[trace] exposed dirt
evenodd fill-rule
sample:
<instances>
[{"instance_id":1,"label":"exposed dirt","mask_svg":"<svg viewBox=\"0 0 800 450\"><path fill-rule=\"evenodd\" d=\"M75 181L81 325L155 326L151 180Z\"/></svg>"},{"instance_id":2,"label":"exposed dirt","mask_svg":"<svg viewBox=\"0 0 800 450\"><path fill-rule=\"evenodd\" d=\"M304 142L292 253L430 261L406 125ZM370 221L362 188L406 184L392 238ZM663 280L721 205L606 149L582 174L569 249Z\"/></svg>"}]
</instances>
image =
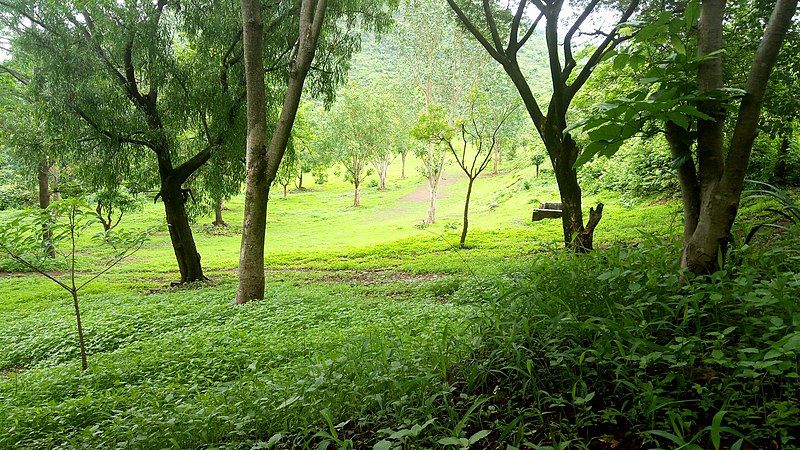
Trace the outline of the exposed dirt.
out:
<instances>
[{"instance_id":1,"label":"exposed dirt","mask_svg":"<svg viewBox=\"0 0 800 450\"><path fill-rule=\"evenodd\" d=\"M401 200L404 202L414 202L427 201L430 196L427 180L425 180L421 186L415 191L405 196ZM456 182L455 177L446 177L443 175L439 183L437 194L437 199L445 196L447 186L451 185Z\"/></svg>"},{"instance_id":2,"label":"exposed dirt","mask_svg":"<svg viewBox=\"0 0 800 450\"><path fill-rule=\"evenodd\" d=\"M8 378L15 374L21 373L25 370L24 367L18 366L8 369L0 370L0 378Z\"/></svg>"}]
</instances>

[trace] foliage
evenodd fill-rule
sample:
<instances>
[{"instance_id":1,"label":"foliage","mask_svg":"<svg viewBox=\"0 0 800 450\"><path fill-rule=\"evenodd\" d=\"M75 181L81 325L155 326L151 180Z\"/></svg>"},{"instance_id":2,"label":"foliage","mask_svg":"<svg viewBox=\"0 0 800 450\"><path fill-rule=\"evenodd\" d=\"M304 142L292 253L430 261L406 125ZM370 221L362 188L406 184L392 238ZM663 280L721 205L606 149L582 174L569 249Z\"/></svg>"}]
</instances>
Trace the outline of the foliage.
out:
<instances>
[{"instance_id":1,"label":"foliage","mask_svg":"<svg viewBox=\"0 0 800 450\"><path fill-rule=\"evenodd\" d=\"M621 149L613 159L598 158L585 164L582 168L580 175L588 191L599 192L606 190L617 192L629 200L638 200L655 197L669 197L679 194L679 187L674 171L673 162L668 153L663 150L667 143L660 136L650 139L634 138L624 144Z\"/></svg>"},{"instance_id":2,"label":"foliage","mask_svg":"<svg viewBox=\"0 0 800 450\"><path fill-rule=\"evenodd\" d=\"M796 231L800 225L800 206L792 197L789 193L767 183L755 181L751 181L753 188L743 192L743 200L751 201L766 201L770 206L766 210L775 216L773 222L763 222L753 226L744 240L745 244L749 244L757 232L762 229L768 229L783 231Z\"/></svg>"},{"instance_id":3,"label":"foliage","mask_svg":"<svg viewBox=\"0 0 800 450\"><path fill-rule=\"evenodd\" d=\"M283 197L286 199L288 187L296 178L300 169L299 162L296 155L296 148L293 140L290 139L273 183L282 186L283 190Z\"/></svg>"}]
</instances>

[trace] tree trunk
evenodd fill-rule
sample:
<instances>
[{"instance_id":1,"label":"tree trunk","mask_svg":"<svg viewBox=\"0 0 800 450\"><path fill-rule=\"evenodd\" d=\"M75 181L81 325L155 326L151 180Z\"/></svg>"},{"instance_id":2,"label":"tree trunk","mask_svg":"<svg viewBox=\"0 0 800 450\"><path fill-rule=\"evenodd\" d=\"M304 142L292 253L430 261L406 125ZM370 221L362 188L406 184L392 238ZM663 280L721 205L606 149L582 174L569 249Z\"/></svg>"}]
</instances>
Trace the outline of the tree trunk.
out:
<instances>
[{"instance_id":1,"label":"tree trunk","mask_svg":"<svg viewBox=\"0 0 800 450\"><path fill-rule=\"evenodd\" d=\"M60 172L58 164L54 164L49 166L50 178L52 179L51 188L52 193L51 197L51 201L61 201L60 188Z\"/></svg>"},{"instance_id":2,"label":"tree trunk","mask_svg":"<svg viewBox=\"0 0 800 450\"><path fill-rule=\"evenodd\" d=\"M70 292L72 296L75 315L76 319L79 343L81 361L82 371L88 370L88 359L85 345L85 341L80 312L77 291L73 288Z\"/></svg>"},{"instance_id":3,"label":"tree trunk","mask_svg":"<svg viewBox=\"0 0 800 450\"><path fill-rule=\"evenodd\" d=\"M162 183L161 196L164 204L166 219L172 245L178 264L181 277L180 284L199 281L206 281L201 264L201 258L197 250L185 206L185 200L180 186L169 183Z\"/></svg>"},{"instance_id":4,"label":"tree trunk","mask_svg":"<svg viewBox=\"0 0 800 450\"><path fill-rule=\"evenodd\" d=\"M299 170L298 178L298 182L297 186L298 190L303 190L303 174L302 170L303 169Z\"/></svg>"},{"instance_id":5,"label":"tree trunk","mask_svg":"<svg viewBox=\"0 0 800 450\"><path fill-rule=\"evenodd\" d=\"M499 175L499 169L501 162L502 155L501 154L501 149L499 140L494 150L493 155L493 166L492 175Z\"/></svg>"},{"instance_id":6,"label":"tree trunk","mask_svg":"<svg viewBox=\"0 0 800 450\"><path fill-rule=\"evenodd\" d=\"M557 147L555 152L550 152L561 156L555 159L551 156L562 205L562 227L565 246L580 251L590 250L591 246L587 247L587 243L578 240L579 233L584 231L582 211L582 194L577 177L577 171L574 167L575 158L577 154L577 145L571 137L563 135L563 131L553 127L550 131L548 138L548 145Z\"/></svg>"},{"instance_id":7,"label":"tree trunk","mask_svg":"<svg viewBox=\"0 0 800 450\"><path fill-rule=\"evenodd\" d=\"M287 199L288 197L288 185L282 185L283 189L283 199Z\"/></svg>"},{"instance_id":8,"label":"tree trunk","mask_svg":"<svg viewBox=\"0 0 800 450\"><path fill-rule=\"evenodd\" d=\"M777 0L750 70L726 158L722 161L722 147L724 140L719 137L721 127L718 115L716 121L699 121L698 141L700 169L701 209L696 229L685 246L685 253L681 261L681 266L694 273L705 274L716 271L726 256L731 229L737 214L744 179L757 129L761 106L767 83L779 51L797 8L798 0ZM700 26L698 36L698 48L701 56L709 54L722 48L722 34L725 0L707 0L702 3ZM710 90L722 85L722 56L706 60L698 70L698 80L701 90ZM706 106L712 111L723 109L720 101Z\"/></svg>"},{"instance_id":9,"label":"tree trunk","mask_svg":"<svg viewBox=\"0 0 800 450\"><path fill-rule=\"evenodd\" d=\"M406 160L407 152L401 152L401 179L405 179L406 177L405 172Z\"/></svg>"},{"instance_id":10,"label":"tree trunk","mask_svg":"<svg viewBox=\"0 0 800 450\"><path fill-rule=\"evenodd\" d=\"M695 164L691 154L692 137L689 132L673 122L669 120L665 126L665 136L668 143L673 161L678 164L677 169L677 176L679 181L683 203L684 227L683 241L684 245L681 254L682 261L686 253L685 246L689 241L697 226L701 207L700 189Z\"/></svg>"},{"instance_id":11,"label":"tree trunk","mask_svg":"<svg viewBox=\"0 0 800 450\"><path fill-rule=\"evenodd\" d=\"M379 171L379 190L386 190L386 180L388 173L388 166L386 165L382 165Z\"/></svg>"},{"instance_id":12,"label":"tree trunk","mask_svg":"<svg viewBox=\"0 0 800 450\"><path fill-rule=\"evenodd\" d=\"M303 0L301 4L298 39L293 58L290 62L288 81L279 118L267 151L265 147L266 118L263 52L263 27L259 0L240 0L243 24L243 42L246 80L248 128L247 147L247 166L245 208L239 271L239 282L235 303L241 304L264 297L264 253L269 187L274 180L284 154L296 116L307 74L313 60L326 9L326 0Z\"/></svg>"},{"instance_id":13,"label":"tree trunk","mask_svg":"<svg viewBox=\"0 0 800 450\"><path fill-rule=\"evenodd\" d=\"M221 197L215 204L215 219L212 225L216 227L227 227L227 223L225 222L223 217L224 203L224 198Z\"/></svg>"},{"instance_id":14,"label":"tree trunk","mask_svg":"<svg viewBox=\"0 0 800 450\"><path fill-rule=\"evenodd\" d=\"M538 165L535 165L536 173L535 177L538 178L539 176L539 169L540 165L536 164Z\"/></svg>"},{"instance_id":15,"label":"tree trunk","mask_svg":"<svg viewBox=\"0 0 800 450\"><path fill-rule=\"evenodd\" d=\"M773 180L775 184L781 185L785 185L787 180L787 160L790 146L790 142L788 134L782 134L780 144L777 155L777 159L773 174Z\"/></svg>"},{"instance_id":16,"label":"tree trunk","mask_svg":"<svg viewBox=\"0 0 800 450\"><path fill-rule=\"evenodd\" d=\"M469 208L471 196L472 189L475 178L469 178L467 193L466 194L463 216L463 227L460 240L460 247L465 248L469 222L468 221Z\"/></svg>"},{"instance_id":17,"label":"tree trunk","mask_svg":"<svg viewBox=\"0 0 800 450\"><path fill-rule=\"evenodd\" d=\"M239 278L235 303L242 304L255 299L262 299L264 295L264 256L267 210L271 182L268 178L267 173L265 90L263 62L263 24L260 12L260 0L241 0L243 27L243 47L246 83L247 107L247 124L246 187L242 236L238 274Z\"/></svg>"},{"instance_id":18,"label":"tree trunk","mask_svg":"<svg viewBox=\"0 0 800 450\"><path fill-rule=\"evenodd\" d=\"M436 208L438 192L438 188L439 180L429 180L429 205L426 222L427 224L431 224L435 223L436 217Z\"/></svg>"},{"instance_id":19,"label":"tree trunk","mask_svg":"<svg viewBox=\"0 0 800 450\"><path fill-rule=\"evenodd\" d=\"M49 184L49 178L50 166L47 162L43 161L38 165L38 195L39 207L44 211L50 206L51 200ZM42 224L42 238L47 247L46 251L49 257L55 258L56 254L55 248L52 244L52 232L49 221L47 221Z\"/></svg>"},{"instance_id":20,"label":"tree trunk","mask_svg":"<svg viewBox=\"0 0 800 450\"><path fill-rule=\"evenodd\" d=\"M361 194L360 189L360 182L356 181L355 183L354 181L354 199L353 206L356 207L360 207Z\"/></svg>"}]
</instances>

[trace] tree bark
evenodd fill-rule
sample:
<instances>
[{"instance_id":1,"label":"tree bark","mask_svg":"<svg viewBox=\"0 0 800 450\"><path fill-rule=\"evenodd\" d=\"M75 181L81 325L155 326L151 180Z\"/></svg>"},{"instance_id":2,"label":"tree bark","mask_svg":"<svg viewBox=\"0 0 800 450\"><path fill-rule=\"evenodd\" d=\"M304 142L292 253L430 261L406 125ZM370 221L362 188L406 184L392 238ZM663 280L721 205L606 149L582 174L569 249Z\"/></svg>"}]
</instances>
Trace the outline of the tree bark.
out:
<instances>
[{"instance_id":1,"label":"tree bark","mask_svg":"<svg viewBox=\"0 0 800 450\"><path fill-rule=\"evenodd\" d=\"M405 172L406 160L407 152L401 152L401 179L405 179L406 177Z\"/></svg>"},{"instance_id":2,"label":"tree bark","mask_svg":"<svg viewBox=\"0 0 800 450\"><path fill-rule=\"evenodd\" d=\"M438 192L438 187L441 175L441 171L435 178L433 177L428 178L429 188L429 206L427 214L426 224L431 224L435 223L436 217L436 207Z\"/></svg>"},{"instance_id":3,"label":"tree bark","mask_svg":"<svg viewBox=\"0 0 800 450\"><path fill-rule=\"evenodd\" d=\"M540 165L538 164L535 165L536 170L536 174L535 177L538 178L539 176L539 169Z\"/></svg>"},{"instance_id":4,"label":"tree bark","mask_svg":"<svg viewBox=\"0 0 800 450\"><path fill-rule=\"evenodd\" d=\"M493 166L492 175L499 175L499 169L501 162L501 158L502 158L500 142L498 141L496 148L494 149L493 160Z\"/></svg>"},{"instance_id":5,"label":"tree bark","mask_svg":"<svg viewBox=\"0 0 800 450\"><path fill-rule=\"evenodd\" d=\"M469 208L470 202L473 185L475 178L470 177L469 179L467 192L466 195L463 216L463 226L460 241L460 248L465 248L466 244L466 239L468 231L469 219L468 220Z\"/></svg>"},{"instance_id":6,"label":"tree bark","mask_svg":"<svg viewBox=\"0 0 800 450\"><path fill-rule=\"evenodd\" d=\"M267 178L266 125L266 94L263 65L263 24L261 16L259 0L241 0L243 27L243 47L246 82L247 110L247 125L246 186L243 229L239 267L239 280L235 303L242 304L250 300L263 298L264 288L264 252L268 198L271 181Z\"/></svg>"},{"instance_id":7,"label":"tree bark","mask_svg":"<svg viewBox=\"0 0 800 450\"><path fill-rule=\"evenodd\" d=\"M163 181L160 193L164 204L166 221L170 236L172 245L181 276L180 284L199 281L206 281L201 264L201 258L197 250L185 205L185 200L181 185Z\"/></svg>"},{"instance_id":8,"label":"tree bark","mask_svg":"<svg viewBox=\"0 0 800 450\"><path fill-rule=\"evenodd\" d=\"M49 182L50 166L46 161L41 161L38 166L37 176L38 180L38 195L39 207L45 212L50 205L51 201ZM55 258L56 252L52 242L52 231L50 225L50 221L48 220L42 224L42 238L46 245L46 252L50 258Z\"/></svg>"},{"instance_id":9,"label":"tree bark","mask_svg":"<svg viewBox=\"0 0 800 450\"><path fill-rule=\"evenodd\" d=\"M768 80L779 51L797 8L798 0L777 0L752 64L725 161L721 160L723 140L717 138L719 124L700 120L698 138L698 155L700 163L701 211L696 229L685 246L685 254L681 262L682 266L694 273L703 274L714 272L726 255L729 236L737 213L746 170L756 135L761 106ZM721 36L725 2L721 0L707 0L702 3L700 32L698 36L698 47L702 55L722 48ZM721 85L721 57L707 61L708 65L698 68L698 80L702 90ZM710 154L712 158L719 156L720 162L702 160ZM723 108L718 100L716 108ZM700 141L703 136L712 138ZM711 144L719 147L710 148Z\"/></svg>"},{"instance_id":10,"label":"tree bark","mask_svg":"<svg viewBox=\"0 0 800 450\"><path fill-rule=\"evenodd\" d=\"M379 185L378 189L381 190L386 190L386 180L387 176L388 168L384 166L379 172Z\"/></svg>"},{"instance_id":11,"label":"tree bark","mask_svg":"<svg viewBox=\"0 0 800 450\"><path fill-rule=\"evenodd\" d=\"M224 198L220 197L220 198L215 204L215 219L212 224L213 226L218 227L227 227L227 223L225 222L223 217L224 203Z\"/></svg>"},{"instance_id":12,"label":"tree bark","mask_svg":"<svg viewBox=\"0 0 800 450\"><path fill-rule=\"evenodd\" d=\"M323 24L327 0L303 0L301 4L298 39L289 67L289 77L280 116L271 139L269 149L265 149L266 136L264 71L263 56L263 27L259 0L241 0L246 83L247 87L248 130L246 191L245 198L245 214L240 255L239 281L235 303L240 304L264 298L264 253L269 187L274 180L285 151L296 116L307 74L315 54L319 34Z\"/></svg>"},{"instance_id":13,"label":"tree bark","mask_svg":"<svg viewBox=\"0 0 800 450\"><path fill-rule=\"evenodd\" d=\"M298 182L297 186L298 190L303 190L303 172L301 168L299 171L298 178Z\"/></svg>"},{"instance_id":14,"label":"tree bark","mask_svg":"<svg viewBox=\"0 0 800 450\"><path fill-rule=\"evenodd\" d=\"M360 182L355 180L354 185L354 197L353 206L356 207L360 207L361 194L360 187Z\"/></svg>"},{"instance_id":15,"label":"tree bark","mask_svg":"<svg viewBox=\"0 0 800 450\"><path fill-rule=\"evenodd\" d=\"M696 229L701 207L701 193L696 168L691 152L692 139L688 130L683 129L672 121L667 121L665 128L665 136L670 148L672 159L677 164L677 176L679 181L683 203L684 217L684 232L683 237L684 247L681 253L682 261L685 254L685 245L689 240Z\"/></svg>"}]
</instances>

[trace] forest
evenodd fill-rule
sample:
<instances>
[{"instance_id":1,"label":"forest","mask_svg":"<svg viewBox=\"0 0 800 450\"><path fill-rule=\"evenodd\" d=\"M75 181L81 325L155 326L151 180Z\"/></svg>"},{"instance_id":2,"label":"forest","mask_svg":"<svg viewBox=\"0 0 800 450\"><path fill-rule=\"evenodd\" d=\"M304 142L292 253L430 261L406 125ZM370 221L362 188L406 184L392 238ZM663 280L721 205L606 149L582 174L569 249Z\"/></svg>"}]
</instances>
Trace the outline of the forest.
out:
<instances>
[{"instance_id":1,"label":"forest","mask_svg":"<svg viewBox=\"0 0 800 450\"><path fill-rule=\"evenodd\" d=\"M800 14L795 0L0 0L0 449L742 449L800 449Z\"/></svg>"}]
</instances>

